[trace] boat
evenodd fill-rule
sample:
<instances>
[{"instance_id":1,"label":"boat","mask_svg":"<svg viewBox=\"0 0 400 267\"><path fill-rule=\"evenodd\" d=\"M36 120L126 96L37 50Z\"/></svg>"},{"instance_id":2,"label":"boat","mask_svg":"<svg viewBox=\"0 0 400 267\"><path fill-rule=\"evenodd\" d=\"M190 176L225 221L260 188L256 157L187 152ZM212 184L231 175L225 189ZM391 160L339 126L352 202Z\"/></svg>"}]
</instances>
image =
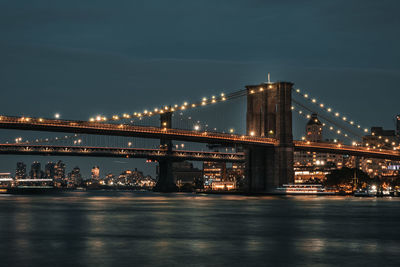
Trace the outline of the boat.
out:
<instances>
[{"instance_id":1,"label":"boat","mask_svg":"<svg viewBox=\"0 0 400 267\"><path fill-rule=\"evenodd\" d=\"M276 191L278 193L289 195L333 195L336 193L332 191L326 191L326 189L320 184L285 184L281 186L283 187L278 187Z\"/></svg>"},{"instance_id":2,"label":"boat","mask_svg":"<svg viewBox=\"0 0 400 267\"><path fill-rule=\"evenodd\" d=\"M359 197L372 197L377 196L377 190L376 186L371 186L366 188L360 189L356 189L358 190L354 191L354 196Z\"/></svg>"},{"instance_id":3,"label":"boat","mask_svg":"<svg viewBox=\"0 0 400 267\"><path fill-rule=\"evenodd\" d=\"M52 179L31 179L27 178L29 179L19 179L15 180L15 184L11 186L7 187L5 191L0 193L13 194L40 194L51 193L56 192L62 190L59 188L54 187Z\"/></svg>"},{"instance_id":4,"label":"boat","mask_svg":"<svg viewBox=\"0 0 400 267\"><path fill-rule=\"evenodd\" d=\"M354 191L354 196L357 197L371 197L376 196L376 192L374 195L372 192L367 189L356 189L358 190Z\"/></svg>"}]
</instances>

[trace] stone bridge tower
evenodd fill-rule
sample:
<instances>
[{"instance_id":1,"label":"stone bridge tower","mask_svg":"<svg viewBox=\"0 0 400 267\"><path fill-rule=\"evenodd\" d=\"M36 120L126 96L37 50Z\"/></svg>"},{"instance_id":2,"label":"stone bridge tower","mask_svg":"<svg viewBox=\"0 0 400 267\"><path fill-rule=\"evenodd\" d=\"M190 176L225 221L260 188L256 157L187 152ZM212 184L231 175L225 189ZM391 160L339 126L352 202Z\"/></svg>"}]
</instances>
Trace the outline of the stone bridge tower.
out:
<instances>
[{"instance_id":1,"label":"stone bridge tower","mask_svg":"<svg viewBox=\"0 0 400 267\"><path fill-rule=\"evenodd\" d=\"M276 138L278 141L278 145L274 147L266 147L254 145L250 146L246 149L246 166L250 192L270 192L280 185L287 183L293 183L294 179L293 162L293 147L291 99L293 83L287 82L277 82L273 83L263 83L259 85L252 85L246 86L247 90L247 116L246 120L247 134L253 136Z\"/></svg>"}]
</instances>

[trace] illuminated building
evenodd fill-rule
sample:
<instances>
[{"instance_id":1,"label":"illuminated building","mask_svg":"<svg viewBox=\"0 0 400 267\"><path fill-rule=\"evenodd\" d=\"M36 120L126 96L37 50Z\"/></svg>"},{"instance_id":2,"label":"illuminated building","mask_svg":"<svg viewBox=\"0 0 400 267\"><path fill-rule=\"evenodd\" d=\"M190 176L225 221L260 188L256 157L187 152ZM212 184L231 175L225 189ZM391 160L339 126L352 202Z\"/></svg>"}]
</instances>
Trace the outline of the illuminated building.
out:
<instances>
[{"instance_id":1,"label":"illuminated building","mask_svg":"<svg viewBox=\"0 0 400 267\"><path fill-rule=\"evenodd\" d=\"M203 162L203 173L204 183L206 187L211 185L214 182L226 181L226 163L222 162Z\"/></svg>"},{"instance_id":2,"label":"illuminated building","mask_svg":"<svg viewBox=\"0 0 400 267\"><path fill-rule=\"evenodd\" d=\"M139 171L136 167L134 170L126 170L120 174L116 180L115 181L118 185L127 186L138 186L140 182L140 180L144 179L144 177L143 172Z\"/></svg>"},{"instance_id":3,"label":"illuminated building","mask_svg":"<svg viewBox=\"0 0 400 267\"><path fill-rule=\"evenodd\" d=\"M323 126L319 119L318 120L317 114L313 113L309 121L306 126L306 140L312 142L321 142L322 140L322 128Z\"/></svg>"},{"instance_id":4,"label":"illuminated building","mask_svg":"<svg viewBox=\"0 0 400 267\"><path fill-rule=\"evenodd\" d=\"M25 164L22 162L17 162L17 165L15 174L15 178L18 179L25 179L26 177L26 164Z\"/></svg>"},{"instance_id":5,"label":"illuminated building","mask_svg":"<svg viewBox=\"0 0 400 267\"><path fill-rule=\"evenodd\" d=\"M0 188L3 188L12 186L12 185L14 181L12 177L11 178L11 173L0 173Z\"/></svg>"},{"instance_id":6,"label":"illuminated building","mask_svg":"<svg viewBox=\"0 0 400 267\"><path fill-rule=\"evenodd\" d=\"M362 142L362 146L367 147L374 149L388 149L392 150L397 148L399 145L399 136L397 135L395 130L384 130L383 127L371 127L371 134L363 136ZM389 160L377 159L371 159L367 158L362 160L361 165L361 169L366 172L372 177L379 176L387 176L394 175L394 172L388 168L391 165L397 165L400 163ZM398 120L396 128L399 124Z\"/></svg>"},{"instance_id":7,"label":"illuminated building","mask_svg":"<svg viewBox=\"0 0 400 267\"><path fill-rule=\"evenodd\" d=\"M232 181L236 183L235 186L239 188L243 187L245 184L245 164L243 163L232 163L232 166L228 168L227 169L227 181Z\"/></svg>"},{"instance_id":8,"label":"illuminated building","mask_svg":"<svg viewBox=\"0 0 400 267\"><path fill-rule=\"evenodd\" d=\"M36 161L31 164L31 166L30 175L29 175L31 179L41 179L43 175L41 168L41 163Z\"/></svg>"},{"instance_id":9,"label":"illuminated building","mask_svg":"<svg viewBox=\"0 0 400 267\"><path fill-rule=\"evenodd\" d=\"M91 178L94 179L99 179L100 175L100 171L99 166L94 166L91 171Z\"/></svg>"},{"instance_id":10,"label":"illuminated building","mask_svg":"<svg viewBox=\"0 0 400 267\"><path fill-rule=\"evenodd\" d=\"M232 190L236 189L236 183L233 181L213 181L212 184L212 190L217 190L215 191L222 190Z\"/></svg>"},{"instance_id":11,"label":"illuminated building","mask_svg":"<svg viewBox=\"0 0 400 267\"><path fill-rule=\"evenodd\" d=\"M193 184L193 185L197 184L202 183L202 172L199 168L194 168L192 163L187 161L182 161L184 162L174 162L173 165L173 172L174 180L178 187L184 184Z\"/></svg>"},{"instance_id":12,"label":"illuminated building","mask_svg":"<svg viewBox=\"0 0 400 267\"><path fill-rule=\"evenodd\" d=\"M68 173L68 184L80 185L82 183L82 179L79 167L74 167L70 173Z\"/></svg>"},{"instance_id":13,"label":"illuminated building","mask_svg":"<svg viewBox=\"0 0 400 267\"><path fill-rule=\"evenodd\" d=\"M54 169L54 179L58 179L61 180L65 178L65 171L66 165L60 160L55 164Z\"/></svg>"},{"instance_id":14,"label":"illuminated building","mask_svg":"<svg viewBox=\"0 0 400 267\"><path fill-rule=\"evenodd\" d=\"M48 162L45 166L45 178L47 178L54 179L55 173L55 165L57 165L53 162Z\"/></svg>"},{"instance_id":15,"label":"illuminated building","mask_svg":"<svg viewBox=\"0 0 400 267\"><path fill-rule=\"evenodd\" d=\"M155 180L150 177L152 176L146 176L139 180L138 185L139 187L144 188L150 189L154 187L156 185L156 181Z\"/></svg>"},{"instance_id":16,"label":"illuminated building","mask_svg":"<svg viewBox=\"0 0 400 267\"><path fill-rule=\"evenodd\" d=\"M338 154L322 153L303 151L294 151L294 158L295 183L314 182L323 181L331 170L335 169L339 169L343 167L344 158L343 155ZM306 141L319 143L319 142L339 144L341 143L340 141L335 139L331 140L327 139L323 142L323 125L314 112L306 125L305 129L307 134L304 138Z\"/></svg>"}]
</instances>

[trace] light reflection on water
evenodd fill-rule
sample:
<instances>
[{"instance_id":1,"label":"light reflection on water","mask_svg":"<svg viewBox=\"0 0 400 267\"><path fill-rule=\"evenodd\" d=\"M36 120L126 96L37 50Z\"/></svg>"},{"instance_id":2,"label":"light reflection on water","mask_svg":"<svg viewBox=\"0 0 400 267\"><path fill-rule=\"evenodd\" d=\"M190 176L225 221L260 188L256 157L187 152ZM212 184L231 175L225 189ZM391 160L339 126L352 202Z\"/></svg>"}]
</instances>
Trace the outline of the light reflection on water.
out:
<instances>
[{"instance_id":1,"label":"light reflection on water","mask_svg":"<svg viewBox=\"0 0 400 267\"><path fill-rule=\"evenodd\" d=\"M145 192L71 192L58 195L36 196L23 196L1 195L0 200L0 256L4 266L140 266L221 266L330 265L400 265L400 236L400 198L310 197L305 196L287 197L259 197L228 195L161 194Z\"/></svg>"}]
</instances>

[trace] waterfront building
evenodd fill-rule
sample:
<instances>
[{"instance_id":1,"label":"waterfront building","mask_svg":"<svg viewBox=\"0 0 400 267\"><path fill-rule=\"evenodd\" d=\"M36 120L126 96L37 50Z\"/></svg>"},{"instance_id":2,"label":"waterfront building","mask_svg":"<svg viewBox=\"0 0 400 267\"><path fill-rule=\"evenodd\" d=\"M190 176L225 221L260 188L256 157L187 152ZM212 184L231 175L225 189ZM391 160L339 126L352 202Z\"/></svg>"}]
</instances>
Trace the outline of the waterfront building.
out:
<instances>
[{"instance_id":1,"label":"waterfront building","mask_svg":"<svg viewBox=\"0 0 400 267\"><path fill-rule=\"evenodd\" d=\"M134 186L139 186L139 181L144 178L143 172L137 170L137 168L133 169L135 170L126 170L120 174L117 180L116 181L119 185Z\"/></svg>"},{"instance_id":2,"label":"waterfront building","mask_svg":"<svg viewBox=\"0 0 400 267\"><path fill-rule=\"evenodd\" d=\"M105 177L102 184L104 185L113 186L115 182L115 175L112 173L108 173Z\"/></svg>"},{"instance_id":3,"label":"waterfront building","mask_svg":"<svg viewBox=\"0 0 400 267\"><path fill-rule=\"evenodd\" d=\"M232 163L232 165L231 167L227 167L226 172L226 177L228 181L239 181L243 179L245 179L245 164L243 163Z\"/></svg>"},{"instance_id":4,"label":"waterfront building","mask_svg":"<svg viewBox=\"0 0 400 267\"><path fill-rule=\"evenodd\" d=\"M80 168L77 166L73 168L71 172L68 173L68 177L67 184L70 185L78 186L82 184L82 177L80 172Z\"/></svg>"},{"instance_id":5,"label":"waterfront building","mask_svg":"<svg viewBox=\"0 0 400 267\"><path fill-rule=\"evenodd\" d=\"M14 182L14 180L11 176L11 173L0 173L0 188L7 188L12 186Z\"/></svg>"},{"instance_id":6,"label":"waterfront building","mask_svg":"<svg viewBox=\"0 0 400 267\"><path fill-rule=\"evenodd\" d=\"M97 165L93 167L91 171L91 178L97 180L98 180L100 176L100 172L99 165L98 167Z\"/></svg>"},{"instance_id":7,"label":"waterfront building","mask_svg":"<svg viewBox=\"0 0 400 267\"><path fill-rule=\"evenodd\" d=\"M202 177L202 171L199 169L194 167L192 162L184 161L182 162L174 162L173 165L173 174L174 180L178 187L180 187L184 185L185 184L191 184L194 186L198 187L202 187L203 180Z\"/></svg>"},{"instance_id":8,"label":"waterfront building","mask_svg":"<svg viewBox=\"0 0 400 267\"><path fill-rule=\"evenodd\" d=\"M236 182L234 181L213 181L211 185L212 190L216 191L220 190L227 191L236 189Z\"/></svg>"},{"instance_id":9,"label":"waterfront building","mask_svg":"<svg viewBox=\"0 0 400 267\"><path fill-rule=\"evenodd\" d=\"M227 181L226 180L227 175L226 168L226 163L224 162L203 162L203 175L204 183L205 187L210 187L213 182Z\"/></svg>"},{"instance_id":10,"label":"waterfront building","mask_svg":"<svg viewBox=\"0 0 400 267\"><path fill-rule=\"evenodd\" d=\"M386 130L381 127L371 127L371 134L364 136L362 140L362 146L369 147L373 149L394 149L398 148L399 144L399 136L397 135L395 130ZM392 160L376 159L372 159L366 158L361 161L361 168L364 172L368 173L370 177L376 177L389 176L394 175L393 169L390 169L389 166L400 165L400 162L390 161Z\"/></svg>"},{"instance_id":11,"label":"waterfront building","mask_svg":"<svg viewBox=\"0 0 400 267\"><path fill-rule=\"evenodd\" d=\"M152 177L148 175L149 176L143 177L143 178L139 180L138 185L138 186L142 188L149 189L153 188L156 184L156 182Z\"/></svg>"},{"instance_id":12,"label":"waterfront building","mask_svg":"<svg viewBox=\"0 0 400 267\"><path fill-rule=\"evenodd\" d=\"M245 164L243 163L231 163L233 164L229 167L227 167L227 181L235 182L235 188L244 188L246 184L245 173L246 175L245 168Z\"/></svg>"},{"instance_id":13,"label":"waterfront building","mask_svg":"<svg viewBox=\"0 0 400 267\"><path fill-rule=\"evenodd\" d=\"M295 183L320 182L326 179L326 175L335 169L341 169L344 165L344 156L338 154L322 153L303 151L294 151L294 158ZM314 142L322 142L339 144L343 142L336 139L325 139L323 142L323 123L318 118L317 114L312 114L310 119L305 126L306 134L302 139L305 141Z\"/></svg>"}]
</instances>

